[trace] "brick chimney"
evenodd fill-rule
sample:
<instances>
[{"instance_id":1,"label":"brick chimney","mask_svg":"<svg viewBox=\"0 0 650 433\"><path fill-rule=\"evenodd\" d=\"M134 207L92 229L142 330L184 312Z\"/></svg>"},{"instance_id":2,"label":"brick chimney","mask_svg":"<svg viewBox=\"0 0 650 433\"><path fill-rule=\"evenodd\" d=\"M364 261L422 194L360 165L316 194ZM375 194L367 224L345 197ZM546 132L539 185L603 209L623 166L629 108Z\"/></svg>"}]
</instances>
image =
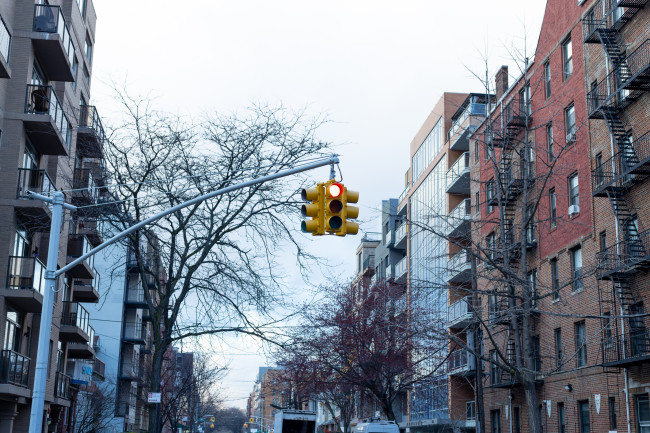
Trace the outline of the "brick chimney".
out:
<instances>
[{"instance_id":1,"label":"brick chimney","mask_svg":"<svg viewBox=\"0 0 650 433\"><path fill-rule=\"evenodd\" d=\"M504 93L505 93L508 88L508 83L509 79L508 74L508 65L503 65L496 74L495 79L495 92L496 100L499 100Z\"/></svg>"}]
</instances>

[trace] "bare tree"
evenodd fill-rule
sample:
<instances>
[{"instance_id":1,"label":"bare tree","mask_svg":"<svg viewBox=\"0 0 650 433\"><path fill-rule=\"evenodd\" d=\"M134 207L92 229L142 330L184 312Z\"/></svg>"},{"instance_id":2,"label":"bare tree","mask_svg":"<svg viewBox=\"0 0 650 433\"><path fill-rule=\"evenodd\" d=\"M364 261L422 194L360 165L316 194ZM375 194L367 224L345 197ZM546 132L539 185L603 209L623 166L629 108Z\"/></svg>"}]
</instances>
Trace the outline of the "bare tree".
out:
<instances>
[{"instance_id":1,"label":"bare tree","mask_svg":"<svg viewBox=\"0 0 650 433\"><path fill-rule=\"evenodd\" d=\"M115 403L114 387L103 384L97 385L94 381L91 384L78 392L76 397L74 422L75 422L74 431L80 433L90 433L101 432L108 428L113 419Z\"/></svg>"},{"instance_id":2,"label":"bare tree","mask_svg":"<svg viewBox=\"0 0 650 433\"><path fill-rule=\"evenodd\" d=\"M271 313L275 304L281 301L285 274L280 265L293 249L295 263L300 268L310 256L299 246L294 223L288 223L287 216L296 214L298 207L293 198L303 185L295 178L249 186L184 209L159 220L148 228L130 236L126 244L130 255L129 262L139 270L148 312L152 320L154 342L150 391L157 392L160 388L164 352L176 341L187 338L228 333L241 333L271 340ZM239 115L211 115L195 126L152 110L149 101L135 100L121 93L120 97L126 112L126 121L114 129L106 146L106 158L114 183L106 197L114 205L105 207L111 214L108 219L114 230L121 230L175 205L211 191L279 171L322 156L329 145L315 137L317 128L323 124L322 118L309 118L303 113L293 113L286 109L256 106ZM150 425L160 432L159 415L154 408L150 415Z\"/></svg>"}]
</instances>

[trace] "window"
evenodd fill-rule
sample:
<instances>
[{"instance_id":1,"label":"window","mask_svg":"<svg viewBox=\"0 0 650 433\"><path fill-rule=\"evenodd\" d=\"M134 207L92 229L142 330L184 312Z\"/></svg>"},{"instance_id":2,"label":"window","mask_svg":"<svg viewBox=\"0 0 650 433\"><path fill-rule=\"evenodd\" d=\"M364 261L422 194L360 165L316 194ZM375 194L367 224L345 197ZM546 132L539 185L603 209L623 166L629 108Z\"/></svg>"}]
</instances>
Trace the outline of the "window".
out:
<instances>
[{"instance_id":1,"label":"window","mask_svg":"<svg viewBox=\"0 0 650 433\"><path fill-rule=\"evenodd\" d=\"M583 289L582 262L582 250L580 246L570 250L572 272L573 292L579 291Z\"/></svg>"},{"instance_id":2,"label":"window","mask_svg":"<svg viewBox=\"0 0 650 433\"><path fill-rule=\"evenodd\" d=\"M544 69L545 91L545 98L548 99L551 95L551 82L550 67L550 63L548 60L544 65Z\"/></svg>"},{"instance_id":3,"label":"window","mask_svg":"<svg viewBox=\"0 0 650 433\"><path fill-rule=\"evenodd\" d=\"M487 182L486 187L486 196L487 214L491 213L494 209L493 200L494 202L496 192L495 187L496 187L494 179L492 178Z\"/></svg>"},{"instance_id":4,"label":"window","mask_svg":"<svg viewBox=\"0 0 650 433\"><path fill-rule=\"evenodd\" d=\"M491 350L489 353L489 357L491 362L490 365L490 372L491 384L496 384L500 383L500 370L497 364L496 365L497 359L497 355L496 350Z\"/></svg>"},{"instance_id":5,"label":"window","mask_svg":"<svg viewBox=\"0 0 650 433\"><path fill-rule=\"evenodd\" d=\"M556 366L557 370L561 370L563 363L563 354L562 341L561 328L556 328L554 331L555 346L555 350Z\"/></svg>"},{"instance_id":6,"label":"window","mask_svg":"<svg viewBox=\"0 0 650 433\"><path fill-rule=\"evenodd\" d=\"M648 354L647 341L647 333L643 318L643 303L637 303L629 306L629 312L632 317L629 318L629 344L632 357L642 356Z\"/></svg>"},{"instance_id":7,"label":"window","mask_svg":"<svg viewBox=\"0 0 650 433\"><path fill-rule=\"evenodd\" d=\"M8 307L7 312L6 321L4 342L2 346L4 350L11 350L20 353L22 332L21 327L23 320L22 315Z\"/></svg>"},{"instance_id":8,"label":"window","mask_svg":"<svg viewBox=\"0 0 650 433\"><path fill-rule=\"evenodd\" d=\"M475 420L476 418L476 410L475 401L467 401L466 404L466 420Z\"/></svg>"},{"instance_id":9,"label":"window","mask_svg":"<svg viewBox=\"0 0 650 433\"><path fill-rule=\"evenodd\" d=\"M554 141L553 136L553 130L552 123L549 123L546 127L546 134L548 153L548 161L551 162L555 159Z\"/></svg>"},{"instance_id":10,"label":"window","mask_svg":"<svg viewBox=\"0 0 650 433\"><path fill-rule=\"evenodd\" d=\"M520 412L520 408L515 406L514 410L513 415L514 433L521 433L521 425Z\"/></svg>"},{"instance_id":11,"label":"window","mask_svg":"<svg viewBox=\"0 0 650 433\"><path fill-rule=\"evenodd\" d=\"M557 224L556 196L555 189L556 188L552 188L549 192L549 198L550 218L550 222L551 228L555 228Z\"/></svg>"},{"instance_id":12,"label":"window","mask_svg":"<svg viewBox=\"0 0 650 433\"><path fill-rule=\"evenodd\" d=\"M527 219L526 228L526 241L529 246L534 246L536 243L536 228L535 221L534 208L532 204L531 204L526 207L526 221Z\"/></svg>"},{"instance_id":13,"label":"window","mask_svg":"<svg viewBox=\"0 0 650 433\"><path fill-rule=\"evenodd\" d=\"M478 140L475 141L474 150L474 159L477 163L479 160L479 151L480 149Z\"/></svg>"},{"instance_id":14,"label":"window","mask_svg":"<svg viewBox=\"0 0 650 433\"><path fill-rule=\"evenodd\" d=\"M89 84L89 73L87 67L84 65L82 69L83 69L83 75L84 81L88 86Z\"/></svg>"},{"instance_id":15,"label":"window","mask_svg":"<svg viewBox=\"0 0 650 433\"><path fill-rule=\"evenodd\" d=\"M560 298L560 286L559 281L558 262L557 258L550 259L551 273L552 299L555 301Z\"/></svg>"},{"instance_id":16,"label":"window","mask_svg":"<svg viewBox=\"0 0 650 433\"><path fill-rule=\"evenodd\" d=\"M564 113L565 126L566 136L566 144L570 145L574 143L576 138L576 132L575 111L574 104L572 103L567 107L565 108Z\"/></svg>"},{"instance_id":17,"label":"window","mask_svg":"<svg viewBox=\"0 0 650 433\"><path fill-rule=\"evenodd\" d=\"M558 433L566 433L566 429L565 412L564 403L559 403L557 404L558 416Z\"/></svg>"},{"instance_id":18,"label":"window","mask_svg":"<svg viewBox=\"0 0 650 433\"><path fill-rule=\"evenodd\" d=\"M492 261L495 259L496 255L497 244L496 243L496 235L493 231L492 233L488 234L486 238L486 245L488 258Z\"/></svg>"},{"instance_id":19,"label":"window","mask_svg":"<svg viewBox=\"0 0 650 433\"><path fill-rule=\"evenodd\" d=\"M610 431L616 431L617 429L616 405L616 401L615 397L610 397L608 398L609 406L609 417Z\"/></svg>"},{"instance_id":20,"label":"window","mask_svg":"<svg viewBox=\"0 0 650 433\"><path fill-rule=\"evenodd\" d=\"M87 34L85 41L85 45L84 50L87 62L90 65L92 61L93 48L92 43L88 35Z\"/></svg>"},{"instance_id":21,"label":"window","mask_svg":"<svg viewBox=\"0 0 650 433\"><path fill-rule=\"evenodd\" d=\"M579 426L579 433L590 433L589 405L588 401L579 401L578 404Z\"/></svg>"},{"instance_id":22,"label":"window","mask_svg":"<svg viewBox=\"0 0 650 433\"><path fill-rule=\"evenodd\" d=\"M533 144L529 143L524 150L523 155L523 172L524 178L533 181L534 179L534 162L535 156Z\"/></svg>"},{"instance_id":23,"label":"window","mask_svg":"<svg viewBox=\"0 0 650 433\"><path fill-rule=\"evenodd\" d=\"M73 60L73 64L72 69L73 77L72 86L73 90L76 90L77 84L78 70L78 66L79 66L77 58L76 59L76 55Z\"/></svg>"},{"instance_id":24,"label":"window","mask_svg":"<svg viewBox=\"0 0 650 433\"><path fill-rule=\"evenodd\" d=\"M77 0L78 5L81 12L82 17L85 19L86 13L86 0Z\"/></svg>"},{"instance_id":25,"label":"window","mask_svg":"<svg viewBox=\"0 0 650 433\"><path fill-rule=\"evenodd\" d=\"M475 194L475 213L479 213L480 211L480 193L478 190Z\"/></svg>"},{"instance_id":26,"label":"window","mask_svg":"<svg viewBox=\"0 0 650 433\"><path fill-rule=\"evenodd\" d=\"M525 115L530 116L532 113L532 109L530 101L530 88L527 84L524 88L519 91L519 109L520 115Z\"/></svg>"},{"instance_id":27,"label":"window","mask_svg":"<svg viewBox=\"0 0 650 433\"><path fill-rule=\"evenodd\" d=\"M542 369L541 347L540 346L540 336L532 336L531 340L532 344L532 352L534 364L534 368L536 373L540 373Z\"/></svg>"},{"instance_id":28,"label":"window","mask_svg":"<svg viewBox=\"0 0 650 433\"><path fill-rule=\"evenodd\" d=\"M562 44L563 68L563 79L565 80L571 77L573 71L572 56L572 43L570 35Z\"/></svg>"},{"instance_id":29,"label":"window","mask_svg":"<svg viewBox=\"0 0 650 433\"><path fill-rule=\"evenodd\" d=\"M639 429L638 429L640 433L650 433L650 400L647 394L636 396L636 402L638 418Z\"/></svg>"},{"instance_id":30,"label":"window","mask_svg":"<svg viewBox=\"0 0 650 433\"><path fill-rule=\"evenodd\" d=\"M575 322L575 333L576 355L576 361L577 367L582 367L587 365L586 336L586 326L585 321Z\"/></svg>"},{"instance_id":31,"label":"window","mask_svg":"<svg viewBox=\"0 0 650 433\"><path fill-rule=\"evenodd\" d=\"M596 168L595 170L596 184L601 186L604 181L603 162L602 153L598 153L596 156L595 161Z\"/></svg>"},{"instance_id":32,"label":"window","mask_svg":"<svg viewBox=\"0 0 650 433\"><path fill-rule=\"evenodd\" d=\"M579 182L578 175L579 174L575 173L568 177L569 199L569 206L579 206Z\"/></svg>"},{"instance_id":33,"label":"window","mask_svg":"<svg viewBox=\"0 0 650 433\"><path fill-rule=\"evenodd\" d=\"M492 426L491 433L501 433L500 414L500 410L491 410L491 422Z\"/></svg>"}]
</instances>

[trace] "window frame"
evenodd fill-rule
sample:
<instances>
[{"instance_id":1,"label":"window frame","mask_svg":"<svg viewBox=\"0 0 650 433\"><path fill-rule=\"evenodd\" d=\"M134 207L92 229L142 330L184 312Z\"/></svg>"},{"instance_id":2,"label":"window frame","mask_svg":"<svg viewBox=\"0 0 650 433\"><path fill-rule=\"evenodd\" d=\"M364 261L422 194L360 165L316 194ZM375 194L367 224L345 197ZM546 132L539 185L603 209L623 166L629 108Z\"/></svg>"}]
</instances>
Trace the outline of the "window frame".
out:
<instances>
[{"instance_id":1,"label":"window frame","mask_svg":"<svg viewBox=\"0 0 650 433\"><path fill-rule=\"evenodd\" d=\"M579 179L577 171L570 175L567 179L568 187L568 194L569 206L575 205L579 207ZM572 184L575 182L575 185Z\"/></svg>"},{"instance_id":2,"label":"window frame","mask_svg":"<svg viewBox=\"0 0 650 433\"><path fill-rule=\"evenodd\" d=\"M554 146L554 142L553 127L552 122L549 122L546 126L546 133L547 147L548 161L551 162L555 160L556 159Z\"/></svg>"},{"instance_id":3,"label":"window frame","mask_svg":"<svg viewBox=\"0 0 650 433\"><path fill-rule=\"evenodd\" d=\"M589 402L588 400L581 400L577 402L579 430L580 433L590 433L591 431L590 413ZM586 424L584 417L586 413ZM586 407L586 411L584 410Z\"/></svg>"},{"instance_id":4,"label":"window frame","mask_svg":"<svg viewBox=\"0 0 650 433\"><path fill-rule=\"evenodd\" d=\"M544 64L544 70L545 92L545 99L548 100L552 94L551 90L551 79L550 62L548 59Z\"/></svg>"},{"instance_id":5,"label":"window frame","mask_svg":"<svg viewBox=\"0 0 650 433\"><path fill-rule=\"evenodd\" d=\"M555 350L556 366L557 371L561 371L563 366L563 354L562 339L562 335L561 328L555 328L554 331Z\"/></svg>"},{"instance_id":6,"label":"window frame","mask_svg":"<svg viewBox=\"0 0 650 433\"><path fill-rule=\"evenodd\" d=\"M576 356L576 368L586 367L588 363L587 351L586 330L586 324L584 320L574 323L575 342Z\"/></svg>"},{"instance_id":7,"label":"window frame","mask_svg":"<svg viewBox=\"0 0 650 433\"><path fill-rule=\"evenodd\" d=\"M583 270L583 265L582 248L580 244L570 250L572 281L573 292L578 292L583 290L584 286L582 268Z\"/></svg>"},{"instance_id":8,"label":"window frame","mask_svg":"<svg viewBox=\"0 0 650 433\"><path fill-rule=\"evenodd\" d=\"M551 229L557 227L557 198L555 188L551 188L549 191L549 205L550 221L550 225Z\"/></svg>"},{"instance_id":9,"label":"window frame","mask_svg":"<svg viewBox=\"0 0 650 433\"><path fill-rule=\"evenodd\" d=\"M562 48L562 53L563 75L563 81L567 80L572 76L573 72L573 65L572 58L573 60L572 51L572 39L570 33L562 42L561 46Z\"/></svg>"},{"instance_id":10,"label":"window frame","mask_svg":"<svg viewBox=\"0 0 650 433\"><path fill-rule=\"evenodd\" d=\"M560 300L559 270L557 256L550 259L551 272L552 294L552 300L555 301Z\"/></svg>"},{"instance_id":11,"label":"window frame","mask_svg":"<svg viewBox=\"0 0 650 433\"><path fill-rule=\"evenodd\" d=\"M575 143L576 139L576 135L577 129L576 130L575 107L574 102L571 102L564 110L565 134L566 141L566 145L569 146Z\"/></svg>"}]
</instances>

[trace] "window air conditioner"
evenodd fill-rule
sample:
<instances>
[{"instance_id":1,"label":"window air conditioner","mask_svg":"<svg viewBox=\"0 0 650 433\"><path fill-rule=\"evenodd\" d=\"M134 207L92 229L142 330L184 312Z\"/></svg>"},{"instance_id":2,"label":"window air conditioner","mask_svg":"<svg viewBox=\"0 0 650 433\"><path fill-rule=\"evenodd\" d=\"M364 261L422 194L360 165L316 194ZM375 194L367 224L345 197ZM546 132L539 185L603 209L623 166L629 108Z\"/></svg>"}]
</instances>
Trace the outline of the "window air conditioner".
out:
<instances>
[{"instance_id":1,"label":"window air conditioner","mask_svg":"<svg viewBox=\"0 0 650 433\"><path fill-rule=\"evenodd\" d=\"M570 217L571 216L579 213L580 211L579 205L570 205L568 209L568 213Z\"/></svg>"}]
</instances>

